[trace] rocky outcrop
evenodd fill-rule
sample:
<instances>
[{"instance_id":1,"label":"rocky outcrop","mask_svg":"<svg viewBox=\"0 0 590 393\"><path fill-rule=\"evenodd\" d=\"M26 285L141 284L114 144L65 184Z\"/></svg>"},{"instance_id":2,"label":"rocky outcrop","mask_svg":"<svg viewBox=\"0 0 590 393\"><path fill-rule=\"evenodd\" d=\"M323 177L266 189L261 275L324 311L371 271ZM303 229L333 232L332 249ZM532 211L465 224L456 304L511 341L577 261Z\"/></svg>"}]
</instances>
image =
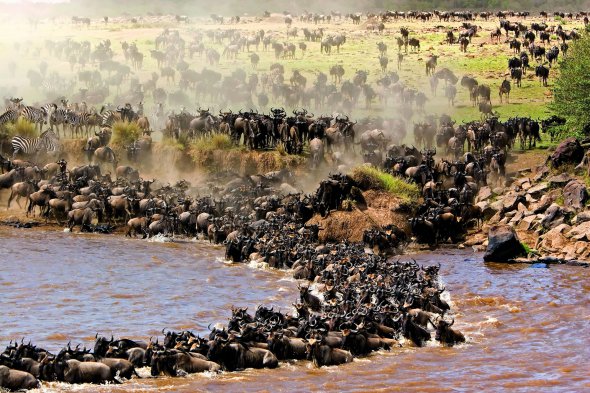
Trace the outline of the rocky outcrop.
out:
<instances>
[{"instance_id":1,"label":"rocky outcrop","mask_svg":"<svg viewBox=\"0 0 590 393\"><path fill-rule=\"evenodd\" d=\"M514 178L511 184L503 189L482 188L476 198L477 204L482 210L486 222L483 226L481 232L468 236L463 245L482 251L487 247L486 260L505 260L514 258L513 254L523 251L516 243L522 240L540 255L563 260L590 260L590 206L586 208L590 195L584 181L575 178L568 173L552 173L545 165L525 177ZM501 251L505 251L511 257L502 255ZM510 247L502 246L506 242Z\"/></svg>"},{"instance_id":2,"label":"rocky outcrop","mask_svg":"<svg viewBox=\"0 0 590 393\"><path fill-rule=\"evenodd\" d=\"M585 185L581 181L577 180L571 180L565 187L563 191L564 203L564 207L576 210L580 210L584 208L585 204L588 199L588 192Z\"/></svg>"},{"instance_id":3,"label":"rocky outcrop","mask_svg":"<svg viewBox=\"0 0 590 393\"><path fill-rule=\"evenodd\" d=\"M520 242L516 233L512 227L507 225L490 227L488 238L488 245L484 257L484 261L489 262L507 262L515 258L526 255L526 250Z\"/></svg>"},{"instance_id":4,"label":"rocky outcrop","mask_svg":"<svg viewBox=\"0 0 590 393\"><path fill-rule=\"evenodd\" d=\"M568 138L560 143L550 158L554 168L557 168L563 165L568 164L577 164L581 161L584 156L584 150L579 141L575 138Z\"/></svg>"}]
</instances>

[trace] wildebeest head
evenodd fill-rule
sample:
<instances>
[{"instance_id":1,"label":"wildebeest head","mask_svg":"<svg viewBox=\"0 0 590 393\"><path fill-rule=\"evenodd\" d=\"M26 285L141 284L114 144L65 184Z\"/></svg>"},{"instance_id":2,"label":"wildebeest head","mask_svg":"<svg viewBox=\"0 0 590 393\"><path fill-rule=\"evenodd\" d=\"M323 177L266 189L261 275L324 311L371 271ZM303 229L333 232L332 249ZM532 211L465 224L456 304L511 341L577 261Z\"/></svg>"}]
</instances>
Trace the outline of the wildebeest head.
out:
<instances>
[{"instance_id":1,"label":"wildebeest head","mask_svg":"<svg viewBox=\"0 0 590 393\"><path fill-rule=\"evenodd\" d=\"M111 343L113 343L114 339L112 336L110 340L105 337L98 337L98 332L95 337L96 341L95 342L94 351L95 356L101 357L105 356Z\"/></svg>"},{"instance_id":2,"label":"wildebeest head","mask_svg":"<svg viewBox=\"0 0 590 393\"><path fill-rule=\"evenodd\" d=\"M175 359L168 351L164 350L165 351L157 351L153 353L150 364L151 368L151 376L155 377L162 373L168 376L176 376Z\"/></svg>"}]
</instances>

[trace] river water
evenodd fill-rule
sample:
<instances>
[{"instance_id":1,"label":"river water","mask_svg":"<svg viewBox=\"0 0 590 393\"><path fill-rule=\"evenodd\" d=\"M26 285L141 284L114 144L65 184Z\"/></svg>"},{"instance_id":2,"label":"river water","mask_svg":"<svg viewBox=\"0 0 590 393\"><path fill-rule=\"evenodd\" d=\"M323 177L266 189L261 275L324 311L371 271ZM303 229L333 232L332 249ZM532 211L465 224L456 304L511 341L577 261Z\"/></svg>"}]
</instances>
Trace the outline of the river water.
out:
<instances>
[{"instance_id":1,"label":"river water","mask_svg":"<svg viewBox=\"0 0 590 393\"><path fill-rule=\"evenodd\" d=\"M41 391L126 392L268 391L273 392L339 391L354 392L378 391L465 392L482 391L541 392L590 392L590 289L589 270L580 267L552 266L548 269L537 269L524 265L504 265L484 264L480 254L445 250L435 254L422 254L414 256L420 264L442 263L441 277L449 291L456 316L455 327L464 332L469 341L463 345L446 349L433 342L425 348L403 348L389 352L384 351L344 366L316 369L308 362L283 363L278 370L250 370L234 373L192 375L184 378L135 379L118 386L70 386L66 384L45 384ZM248 306L252 310L261 303L288 310L297 297L297 284L286 272L259 269L243 264L232 265L222 262L223 249L200 242L161 243L127 239L114 235L88 235L24 229L0 228L0 239L3 249L0 259L0 289L1 293L0 344L5 346L9 340L23 338L57 353L67 341L92 347L95 334L144 339L160 334L162 328L207 333L207 324L228 321L231 306ZM147 376L150 370L144 369L139 372Z\"/></svg>"}]
</instances>

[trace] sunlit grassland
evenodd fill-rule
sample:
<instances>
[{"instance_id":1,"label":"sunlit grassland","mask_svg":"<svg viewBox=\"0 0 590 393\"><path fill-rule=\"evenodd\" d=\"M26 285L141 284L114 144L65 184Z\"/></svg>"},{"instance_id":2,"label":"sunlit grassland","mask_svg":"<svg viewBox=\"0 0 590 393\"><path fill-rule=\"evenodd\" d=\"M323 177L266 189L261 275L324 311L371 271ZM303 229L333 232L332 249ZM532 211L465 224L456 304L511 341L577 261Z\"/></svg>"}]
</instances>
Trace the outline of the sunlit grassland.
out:
<instances>
[{"instance_id":1,"label":"sunlit grassland","mask_svg":"<svg viewBox=\"0 0 590 393\"><path fill-rule=\"evenodd\" d=\"M164 27L177 28L188 45L197 34L203 34L205 46L223 52L227 41L220 45L207 38L206 31L231 28L253 33L261 28L279 42L307 43L307 50L305 54L297 47L295 59L276 59L273 50L263 51L261 42L258 51L251 47L261 57L256 71L250 64L250 53L243 51L234 59L221 58L219 66L212 66L206 63L206 59L196 54L192 59L184 58L196 72L208 67L226 76L240 67L249 74L269 72L270 65L277 62L285 66L285 79L287 83L294 70L300 71L307 79L310 87L320 71L329 76L329 67L341 63L346 71L343 79L351 79L357 70L366 70L371 84L383 76L379 65L377 43L382 41L388 45L389 70L398 73L400 80L408 86L424 91L430 99L425 108L428 114L451 114L458 122L479 119L480 115L477 108L471 105L466 89L457 84L456 107L450 107L443 95L444 82L440 82L437 96L431 95L429 79L425 74L425 62L431 54L439 56L438 68L448 67L460 78L464 75L474 76L479 82L491 86L494 111L502 118L517 116L529 116L533 118L543 118L551 114L546 105L551 101L551 87L558 72L558 66L551 69L548 88L541 86L532 69L527 72L520 88L513 84L509 103L499 103L498 88L508 72L507 60L514 55L508 45L506 37L502 36L499 44L491 41L488 33L499 24L497 20L475 22L481 29L465 53L459 52L459 46L445 44L445 32L451 28L459 31L461 23L399 21L387 24L384 34L366 31L363 26L341 23L319 25L294 23L299 29L298 38L286 37L286 25L279 19L235 25L218 25L193 23L176 25L133 23L93 23L90 28L74 26L69 23L42 23L37 30L24 29L18 49L9 34L0 39L0 55L5 61L0 66L0 84L3 96L22 96L30 103L44 103L46 98L38 86L30 86L26 74L29 69L38 70L40 61L48 61L48 73L55 71L75 79L80 70L77 66L72 69L66 59L58 60L49 55L44 46L45 39L57 41L65 39L88 40L93 46L108 38L115 53L114 60L124 63L121 42L135 43L144 56L143 68L134 72L134 77L143 82L150 78L153 72L159 72L149 50L155 49L154 40ZM302 31L303 26L312 29L323 27L326 34L344 33L348 38L338 54L334 47L331 55L320 54L320 42L305 42ZM359 118L368 115L390 117L400 116L400 105L392 100L386 105L375 99L370 109L366 108L362 96L352 116ZM405 53L401 69L397 70L398 49L395 40L401 26L409 26L412 36L421 40L421 51ZM177 72L175 83L168 83L161 77L157 84L169 92L177 90L180 77ZM332 113L340 108L310 108L315 113ZM194 104L218 108L225 104L205 101ZM10 60L18 63L14 77L7 70ZM151 95L147 93L144 101L147 108L153 105ZM116 89L112 89L107 101L115 103ZM411 122L419 122L423 114L416 112ZM270 93L270 105L281 105ZM568 22L567 28L571 29L578 22ZM85 69L95 69L98 65L88 64ZM15 27L7 25L0 28L7 31ZM536 61L531 59L531 66L536 66ZM560 21L549 21L556 26ZM79 85L72 91L77 93ZM195 95L188 91L190 98ZM257 108L265 111L270 108ZM120 91L125 91L125 84Z\"/></svg>"}]
</instances>

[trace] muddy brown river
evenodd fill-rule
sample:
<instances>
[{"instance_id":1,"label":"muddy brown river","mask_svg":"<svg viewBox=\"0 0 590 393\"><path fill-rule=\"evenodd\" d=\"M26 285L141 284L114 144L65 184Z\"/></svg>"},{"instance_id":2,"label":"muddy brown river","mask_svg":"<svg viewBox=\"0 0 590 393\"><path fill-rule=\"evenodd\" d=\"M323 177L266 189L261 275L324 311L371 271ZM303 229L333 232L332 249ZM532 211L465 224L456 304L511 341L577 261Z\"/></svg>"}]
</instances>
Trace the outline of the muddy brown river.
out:
<instances>
[{"instance_id":1,"label":"muddy brown river","mask_svg":"<svg viewBox=\"0 0 590 393\"><path fill-rule=\"evenodd\" d=\"M590 392L590 289L589 270L579 267L555 266L545 269L519 265L484 264L479 253L445 251L414 256L420 264L442 263L441 277L450 293L453 308L456 312L456 327L465 333L468 343L452 348L443 348L432 341L426 348L404 348L376 353L344 366L317 369L305 361L282 363L277 370L248 370L244 372L194 375L184 378L135 379L118 386L43 384L43 392L179 392L220 391L243 392L256 391L281 392L332 391L355 392L377 391L466 392L480 391L497 392ZM117 235L87 235L1 227L0 284L2 311L0 315L0 343L4 346L12 339L25 338L56 353L68 341L92 347L95 333L145 339L160 334L161 329L186 329L205 334L209 323L226 322L232 305L254 308L261 303L287 310L297 297L297 282L286 272L260 269L244 264L228 264L223 261L223 249L203 242L185 242L167 243L125 239ZM149 370L145 367L139 374L149 377Z\"/></svg>"}]
</instances>

